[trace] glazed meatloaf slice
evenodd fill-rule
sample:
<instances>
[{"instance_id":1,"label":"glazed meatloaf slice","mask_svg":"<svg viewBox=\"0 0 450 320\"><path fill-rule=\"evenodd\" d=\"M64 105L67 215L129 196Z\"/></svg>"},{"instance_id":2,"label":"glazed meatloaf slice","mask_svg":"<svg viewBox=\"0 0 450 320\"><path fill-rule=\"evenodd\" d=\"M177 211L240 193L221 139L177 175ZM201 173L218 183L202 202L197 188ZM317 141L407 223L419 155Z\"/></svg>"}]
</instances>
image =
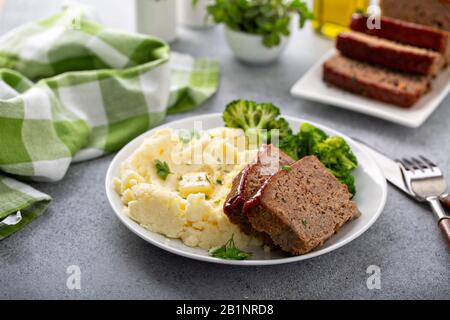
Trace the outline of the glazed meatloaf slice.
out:
<instances>
[{"instance_id":1,"label":"glazed meatloaf slice","mask_svg":"<svg viewBox=\"0 0 450 320\"><path fill-rule=\"evenodd\" d=\"M448 56L446 57L450 57L450 42L446 33L434 28L410 22L405 21L383 16L380 19L380 28L373 27L369 29L368 24L368 17L360 14L353 14L351 20L350 29L356 31L401 43L404 44L432 50Z\"/></svg>"},{"instance_id":2,"label":"glazed meatloaf slice","mask_svg":"<svg viewBox=\"0 0 450 320\"><path fill-rule=\"evenodd\" d=\"M407 21L429 26L447 31L450 31L450 1L448 0L381 0L380 3L381 10L383 15L394 18Z\"/></svg>"},{"instance_id":3,"label":"glazed meatloaf slice","mask_svg":"<svg viewBox=\"0 0 450 320\"><path fill-rule=\"evenodd\" d=\"M237 224L243 232L249 235L260 236L266 238L264 234L259 234L253 229L246 216L242 211L244 203L254 195L262 185L264 181L268 179L271 175L279 170L281 166L290 164L295 161L273 145L262 145L258 153L256 161L245 167L233 180L231 191L229 193L224 204L224 212L228 217L232 223Z\"/></svg>"},{"instance_id":4,"label":"glazed meatloaf slice","mask_svg":"<svg viewBox=\"0 0 450 320\"><path fill-rule=\"evenodd\" d=\"M401 44L388 40L358 32L352 31L340 33L337 38L336 47L342 54L350 58L364 62L374 64L394 70L410 73L425 75L436 75L443 67L445 63L444 57L439 53L425 49Z\"/></svg>"},{"instance_id":5,"label":"glazed meatloaf slice","mask_svg":"<svg viewBox=\"0 0 450 320\"><path fill-rule=\"evenodd\" d=\"M323 77L324 81L348 91L381 101L394 104L403 107L408 108L412 106L429 90L430 86L429 77L403 74L391 71L386 69L350 59L339 54L337 54L325 62L323 68Z\"/></svg>"},{"instance_id":6,"label":"glazed meatloaf slice","mask_svg":"<svg viewBox=\"0 0 450 320\"><path fill-rule=\"evenodd\" d=\"M263 185L256 195L245 203L244 210L251 224L256 230L269 234L274 243L283 250L294 255L304 254L321 245L335 233L348 221L359 214L356 203L351 200L352 195L348 192L347 187L338 181L315 156L307 156L291 165L290 170L281 170L269 178Z\"/></svg>"}]
</instances>

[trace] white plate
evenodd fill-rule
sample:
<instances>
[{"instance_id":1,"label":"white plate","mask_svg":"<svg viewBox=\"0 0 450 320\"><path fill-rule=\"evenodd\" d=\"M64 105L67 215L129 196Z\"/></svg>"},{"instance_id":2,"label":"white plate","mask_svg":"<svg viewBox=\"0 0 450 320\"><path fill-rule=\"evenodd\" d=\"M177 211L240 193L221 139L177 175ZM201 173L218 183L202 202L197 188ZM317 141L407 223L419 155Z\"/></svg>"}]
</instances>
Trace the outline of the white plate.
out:
<instances>
[{"instance_id":1,"label":"white plate","mask_svg":"<svg viewBox=\"0 0 450 320\"><path fill-rule=\"evenodd\" d=\"M299 97L355 111L377 117L409 127L418 127L423 124L426 120L445 98L450 90L450 67L440 74L432 83L432 90L422 97L412 108L406 109L390 104L377 101L358 95L350 93L338 88L326 84L322 79L322 64L331 56L336 53L336 49L331 49L300 79L295 83L291 90L293 96Z\"/></svg>"},{"instance_id":2,"label":"white plate","mask_svg":"<svg viewBox=\"0 0 450 320\"><path fill-rule=\"evenodd\" d=\"M355 239L368 229L377 219L385 205L387 188L384 176L372 158L361 150L351 139L333 130L318 124L308 121L320 128L330 135L340 135L345 138L358 158L359 165L355 172L357 193L355 199L362 214L360 218L348 223L321 247L314 251L304 255L291 257L277 250L267 253L261 247L249 248L253 254L251 259L240 261L219 259L209 256L207 251L199 248L194 248L184 245L179 239L170 239L162 235L149 231L132 220L123 213L123 206L120 198L113 188L113 178L119 176L119 169L120 163L130 156L141 144L145 138L151 135L157 128L151 130L138 137L125 146L114 158L107 172L105 184L108 199L115 213L121 222L137 235L150 243L170 252L189 258L216 263L240 265L266 265L286 263L309 259L337 249ZM194 122L201 121L203 130L223 126L221 114L208 114L210 115L197 116L169 123L160 127L169 127L175 129L194 129ZM285 117L292 128L298 128L304 120L290 117Z\"/></svg>"}]
</instances>

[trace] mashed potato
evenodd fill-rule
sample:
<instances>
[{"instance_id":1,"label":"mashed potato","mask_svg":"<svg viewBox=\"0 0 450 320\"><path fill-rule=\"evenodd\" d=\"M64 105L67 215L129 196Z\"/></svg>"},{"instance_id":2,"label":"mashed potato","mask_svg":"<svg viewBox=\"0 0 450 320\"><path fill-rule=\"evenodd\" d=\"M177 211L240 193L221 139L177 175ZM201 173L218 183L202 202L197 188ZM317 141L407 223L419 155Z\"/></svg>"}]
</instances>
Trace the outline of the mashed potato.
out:
<instances>
[{"instance_id":1,"label":"mashed potato","mask_svg":"<svg viewBox=\"0 0 450 320\"><path fill-rule=\"evenodd\" d=\"M149 230L160 233L172 238L180 238L186 245L207 249L224 244L233 234L236 245L241 248L253 245L260 245L259 241L240 232L239 228L230 222L223 211L224 201L231 188L233 178L241 171L243 167L255 158L257 150L246 145L243 130L227 128L216 128L204 132L186 131L176 131L168 128L158 130L150 137L125 161L121 165L120 176L114 180L115 189L121 196L127 215ZM170 173L166 176L159 174L155 165L158 159L161 163L166 163Z\"/></svg>"}]
</instances>

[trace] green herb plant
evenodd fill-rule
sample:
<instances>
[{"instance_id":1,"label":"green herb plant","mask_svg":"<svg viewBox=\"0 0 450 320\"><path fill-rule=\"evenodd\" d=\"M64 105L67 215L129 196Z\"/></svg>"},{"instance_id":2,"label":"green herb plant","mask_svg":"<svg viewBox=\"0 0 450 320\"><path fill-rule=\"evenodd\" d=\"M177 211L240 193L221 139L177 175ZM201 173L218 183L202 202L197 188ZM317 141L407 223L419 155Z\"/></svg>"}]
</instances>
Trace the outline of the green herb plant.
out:
<instances>
[{"instance_id":1,"label":"green herb plant","mask_svg":"<svg viewBox=\"0 0 450 320\"><path fill-rule=\"evenodd\" d=\"M207 8L208 13L216 23L223 23L229 28L233 30L262 36L262 42L265 47L271 48L280 44L282 37L286 37L290 35L290 27L293 14L299 14L299 28L302 29L306 21L314 17L303 0L216 0L211 4Z\"/></svg>"},{"instance_id":2,"label":"green herb plant","mask_svg":"<svg viewBox=\"0 0 450 320\"><path fill-rule=\"evenodd\" d=\"M244 260L250 257L252 253L245 252L237 248L234 241L234 233L229 240L222 246L212 248L209 250L209 254L214 257L215 257L228 260Z\"/></svg>"}]
</instances>

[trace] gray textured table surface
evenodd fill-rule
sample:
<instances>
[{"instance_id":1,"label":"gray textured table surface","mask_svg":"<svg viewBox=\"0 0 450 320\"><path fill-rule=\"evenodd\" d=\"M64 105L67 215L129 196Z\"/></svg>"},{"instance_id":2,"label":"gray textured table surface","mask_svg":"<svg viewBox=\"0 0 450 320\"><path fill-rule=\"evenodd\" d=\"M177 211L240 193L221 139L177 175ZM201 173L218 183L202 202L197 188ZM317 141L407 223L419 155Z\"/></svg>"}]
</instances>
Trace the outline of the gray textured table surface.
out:
<instances>
[{"instance_id":1,"label":"gray textured table surface","mask_svg":"<svg viewBox=\"0 0 450 320\"><path fill-rule=\"evenodd\" d=\"M34 184L39 189L53 196L54 202L43 216L25 228L0 243L0 298L145 298L215 299L238 298L260 299L265 298L283 299L404 298L450 298L450 252L437 228L435 219L426 207L416 203L390 186L385 211L375 224L363 235L343 248L311 260L287 265L263 267L235 267L209 264L186 259L163 251L145 242L126 229L115 217L107 202L104 189L104 176L113 155L72 166L64 180L54 184ZM309 29L296 34L283 58L269 67L252 67L241 64L233 58L224 41L221 28L217 27L204 31L180 30L179 40L172 46L175 50L199 56L211 56L220 60L222 67L220 88L216 96L196 110L185 114L169 117L167 121L188 116L221 111L227 102L239 97L272 102L280 106L285 114L305 118L325 124L353 136L360 137L393 156L424 153L439 163L449 177L450 98L449 96L421 128L411 129L359 114L324 105L293 99L289 94L289 88L331 44L328 40L316 38ZM38 1L8 0L0 21L1 34L24 22L47 15L57 9L58 1L48 0ZM133 5L117 7L119 1L91 1L99 6L101 16L107 24L127 29L133 29ZM77 264L81 269L81 290L69 290L66 286L66 267ZM368 265L378 265L381 269L381 290L369 290L366 285Z\"/></svg>"}]
</instances>

